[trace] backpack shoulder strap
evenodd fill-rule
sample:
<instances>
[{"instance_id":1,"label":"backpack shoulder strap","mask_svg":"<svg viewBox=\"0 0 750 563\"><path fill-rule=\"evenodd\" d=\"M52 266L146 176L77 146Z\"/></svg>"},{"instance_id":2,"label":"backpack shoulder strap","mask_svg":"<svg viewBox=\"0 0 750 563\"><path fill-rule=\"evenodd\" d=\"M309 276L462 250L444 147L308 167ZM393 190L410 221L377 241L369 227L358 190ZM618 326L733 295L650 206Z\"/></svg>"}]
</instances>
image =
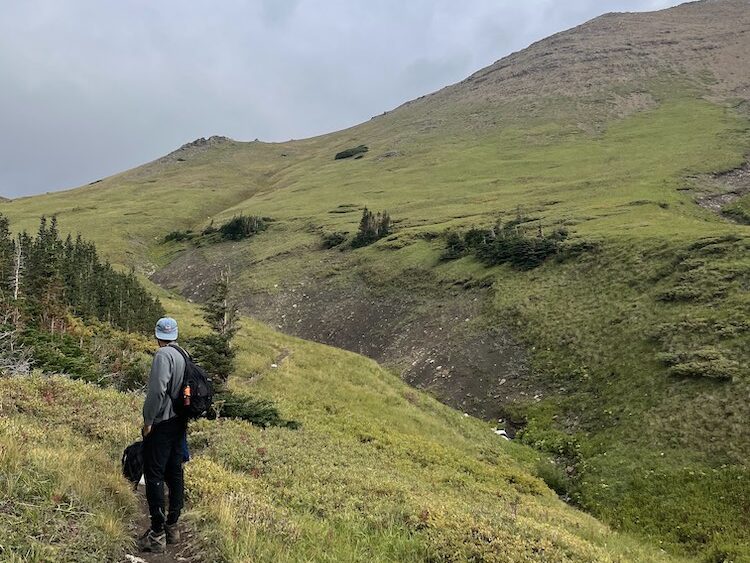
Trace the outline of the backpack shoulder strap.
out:
<instances>
[{"instance_id":1,"label":"backpack shoulder strap","mask_svg":"<svg viewBox=\"0 0 750 563\"><path fill-rule=\"evenodd\" d=\"M186 362L189 360L193 361L189 353L185 350L175 343L174 343L167 345L170 347L178 351Z\"/></svg>"},{"instance_id":2,"label":"backpack shoulder strap","mask_svg":"<svg viewBox=\"0 0 750 563\"><path fill-rule=\"evenodd\" d=\"M184 383L184 380L187 374L188 370L188 362L192 360L187 352L175 343L167 345L176 350L181 355L183 359L185 364L178 389L178 396L181 391L179 391ZM173 401L177 400L179 397L172 397ZM174 374L172 378L177 377L177 374Z\"/></svg>"}]
</instances>

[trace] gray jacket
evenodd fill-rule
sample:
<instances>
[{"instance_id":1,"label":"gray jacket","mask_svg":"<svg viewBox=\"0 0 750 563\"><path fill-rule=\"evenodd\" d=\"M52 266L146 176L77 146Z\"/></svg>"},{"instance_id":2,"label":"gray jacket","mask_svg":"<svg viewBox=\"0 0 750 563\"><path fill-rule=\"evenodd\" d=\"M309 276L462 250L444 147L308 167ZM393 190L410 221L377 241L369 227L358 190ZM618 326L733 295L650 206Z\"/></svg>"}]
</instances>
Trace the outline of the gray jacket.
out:
<instances>
[{"instance_id":1,"label":"gray jacket","mask_svg":"<svg viewBox=\"0 0 750 563\"><path fill-rule=\"evenodd\" d=\"M178 399L185 369L185 361L179 351L171 346L164 346L159 349L154 356L149 377L147 393L143 409L144 425L149 426L176 417L172 401Z\"/></svg>"}]
</instances>

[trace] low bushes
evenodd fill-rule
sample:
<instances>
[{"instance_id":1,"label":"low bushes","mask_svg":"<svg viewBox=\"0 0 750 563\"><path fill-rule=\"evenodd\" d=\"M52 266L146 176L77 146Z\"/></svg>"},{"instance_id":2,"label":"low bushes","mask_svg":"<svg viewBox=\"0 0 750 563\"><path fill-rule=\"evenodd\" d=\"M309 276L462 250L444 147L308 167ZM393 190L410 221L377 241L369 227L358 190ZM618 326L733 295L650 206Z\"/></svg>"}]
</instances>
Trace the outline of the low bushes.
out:
<instances>
[{"instance_id":1,"label":"low bushes","mask_svg":"<svg viewBox=\"0 0 750 563\"><path fill-rule=\"evenodd\" d=\"M139 405L134 395L124 394L59 377L0 378L0 481L0 561L28 561L83 562L121 561L132 546L130 525L138 511L137 500L120 474L119 455L123 448L137 434Z\"/></svg>"},{"instance_id":2,"label":"low bushes","mask_svg":"<svg viewBox=\"0 0 750 563\"><path fill-rule=\"evenodd\" d=\"M136 512L137 505L124 480L120 478L110 455L98 444L79 435L66 426L55 426L24 416L0 419L0 504L3 508L0 520L0 558L4 561L39 561L80 562L121 561L132 541L128 525Z\"/></svg>"},{"instance_id":3,"label":"low bushes","mask_svg":"<svg viewBox=\"0 0 750 563\"><path fill-rule=\"evenodd\" d=\"M736 203L735 205L724 207L720 213L725 216L734 221L738 223L746 225L750 225L750 214L746 208Z\"/></svg>"},{"instance_id":4,"label":"low bushes","mask_svg":"<svg viewBox=\"0 0 750 563\"><path fill-rule=\"evenodd\" d=\"M191 240L199 235L190 230L186 230L182 231L176 230L167 234L164 238L164 242L172 242L170 241L181 242Z\"/></svg>"},{"instance_id":5,"label":"low bushes","mask_svg":"<svg viewBox=\"0 0 750 563\"><path fill-rule=\"evenodd\" d=\"M724 352L716 348L704 348L692 351L685 351L659 354L659 359L669 367L668 373L675 377L698 378L706 378L720 380L732 380L739 372L739 363L726 357Z\"/></svg>"},{"instance_id":6,"label":"low bushes","mask_svg":"<svg viewBox=\"0 0 750 563\"><path fill-rule=\"evenodd\" d=\"M348 232L337 231L330 233L325 233L323 236L322 245L323 249L331 249L339 246L346 242L348 236Z\"/></svg>"},{"instance_id":7,"label":"low bushes","mask_svg":"<svg viewBox=\"0 0 750 563\"><path fill-rule=\"evenodd\" d=\"M68 332L54 334L29 327L17 332L17 342L16 355L21 354L30 367L49 374L65 374L74 379L80 379L102 385L110 385L121 390L140 389L145 384L148 372L148 353L153 345L144 336L118 330L105 323L97 323L85 324L77 320Z\"/></svg>"},{"instance_id":8,"label":"low bushes","mask_svg":"<svg viewBox=\"0 0 750 563\"><path fill-rule=\"evenodd\" d=\"M239 240L250 237L267 229L267 223L262 217L239 215L232 218L231 220L219 227L218 231L225 240Z\"/></svg>"},{"instance_id":9,"label":"low bushes","mask_svg":"<svg viewBox=\"0 0 750 563\"><path fill-rule=\"evenodd\" d=\"M100 376L95 368L96 359L84 349L80 341L69 334L53 334L28 327L22 334L21 339L23 346L31 350L33 366L47 373L64 373L74 378L78 378L90 381L96 381Z\"/></svg>"},{"instance_id":10,"label":"low bushes","mask_svg":"<svg viewBox=\"0 0 750 563\"><path fill-rule=\"evenodd\" d=\"M544 235L539 226L537 236L530 236L518 227L519 221L513 221L503 226L497 225L490 229L471 229L464 234L449 232L446 237L446 247L440 258L445 261L457 259L472 254L488 266L507 264L521 270L529 270L537 267L550 257L559 253L569 233L563 228L556 229L549 235Z\"/></svg>"},{"instance_id":11,"label":"low bushes","mask_svg":"<svg viewBox=\"0 0 750 563\"><path fill-rule=\"evenodd\" d=\"M361 158L364 154L369 151L368 147L364 145L360 145L355 147L349 148L336 154L334 158L336 160L346 159L353 157L357 157Z\"/></svg>"},{"instance_id":12,"label":"low bushes","mask_svg":"<svg viewBox=\"0 0 750 563\"><path fill-rule=\"evenodd\" d=\"M276 427L282 427L296 430L300 425L296 421L284 419L275 404L270 400L238 394L227 390L216 395L214 399L214 408L217 416L243 420L261 428Z\"/></svg>"},{"instance_id":13,"label":"low bushes","mask_svg":"<svg viewBox=\"0 0 750 563\"><path fill-rule=\"evenodd\" d=\"M205 244L226 241L236 241L249 238L267 229L271 218L239 214L217 228L212 223L200 232L189 230L177 230L169 233L163 238L163 243L174 242L187 242L191 241L199 247Z\"/></svg>"}]
</instances>

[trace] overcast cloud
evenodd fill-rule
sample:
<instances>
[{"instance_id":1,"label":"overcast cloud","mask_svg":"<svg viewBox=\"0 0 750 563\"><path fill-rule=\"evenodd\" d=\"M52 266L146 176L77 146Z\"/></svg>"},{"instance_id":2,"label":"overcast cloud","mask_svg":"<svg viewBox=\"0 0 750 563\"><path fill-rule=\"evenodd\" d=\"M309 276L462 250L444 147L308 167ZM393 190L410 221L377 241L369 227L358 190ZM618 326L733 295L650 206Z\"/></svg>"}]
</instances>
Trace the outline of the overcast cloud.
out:
<instances>
[{"instance_id":1,"label":"overcast cloud","mask_svg":"<svg viewBox=\"0 0 750 563\"><path fill-rule=\"evenodd\" d=\"M222 0L218 2L177 0L0 0L0 196L13 197L76 186L152 160L195 138L219 133L236 139L277 141L311 136L354 125L406 101L453 83L534 41L609 11L646 11L681 3L668 0L368 0Z\"/></svg>"}]
</instances>

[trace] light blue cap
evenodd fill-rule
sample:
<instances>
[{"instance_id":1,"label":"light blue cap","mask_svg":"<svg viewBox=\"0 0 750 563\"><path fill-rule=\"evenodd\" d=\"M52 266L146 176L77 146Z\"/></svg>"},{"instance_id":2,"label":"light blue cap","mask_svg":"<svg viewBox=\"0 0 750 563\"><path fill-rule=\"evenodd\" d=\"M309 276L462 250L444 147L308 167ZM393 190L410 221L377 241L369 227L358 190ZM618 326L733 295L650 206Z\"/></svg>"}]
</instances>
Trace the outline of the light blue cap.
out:
<instances>
[{"instance_id":1,"label":"light blue cap","mask_svg":"<svg viewBox=\"0 0 750 563\"><path fill-rule=\"evenodd\" d=\"M155 330L155 335L158 340L171 341L177 340L178 336L178 328L176 320L170 317L165 317L158 320Z\"/></svg>"}]
</instances>

